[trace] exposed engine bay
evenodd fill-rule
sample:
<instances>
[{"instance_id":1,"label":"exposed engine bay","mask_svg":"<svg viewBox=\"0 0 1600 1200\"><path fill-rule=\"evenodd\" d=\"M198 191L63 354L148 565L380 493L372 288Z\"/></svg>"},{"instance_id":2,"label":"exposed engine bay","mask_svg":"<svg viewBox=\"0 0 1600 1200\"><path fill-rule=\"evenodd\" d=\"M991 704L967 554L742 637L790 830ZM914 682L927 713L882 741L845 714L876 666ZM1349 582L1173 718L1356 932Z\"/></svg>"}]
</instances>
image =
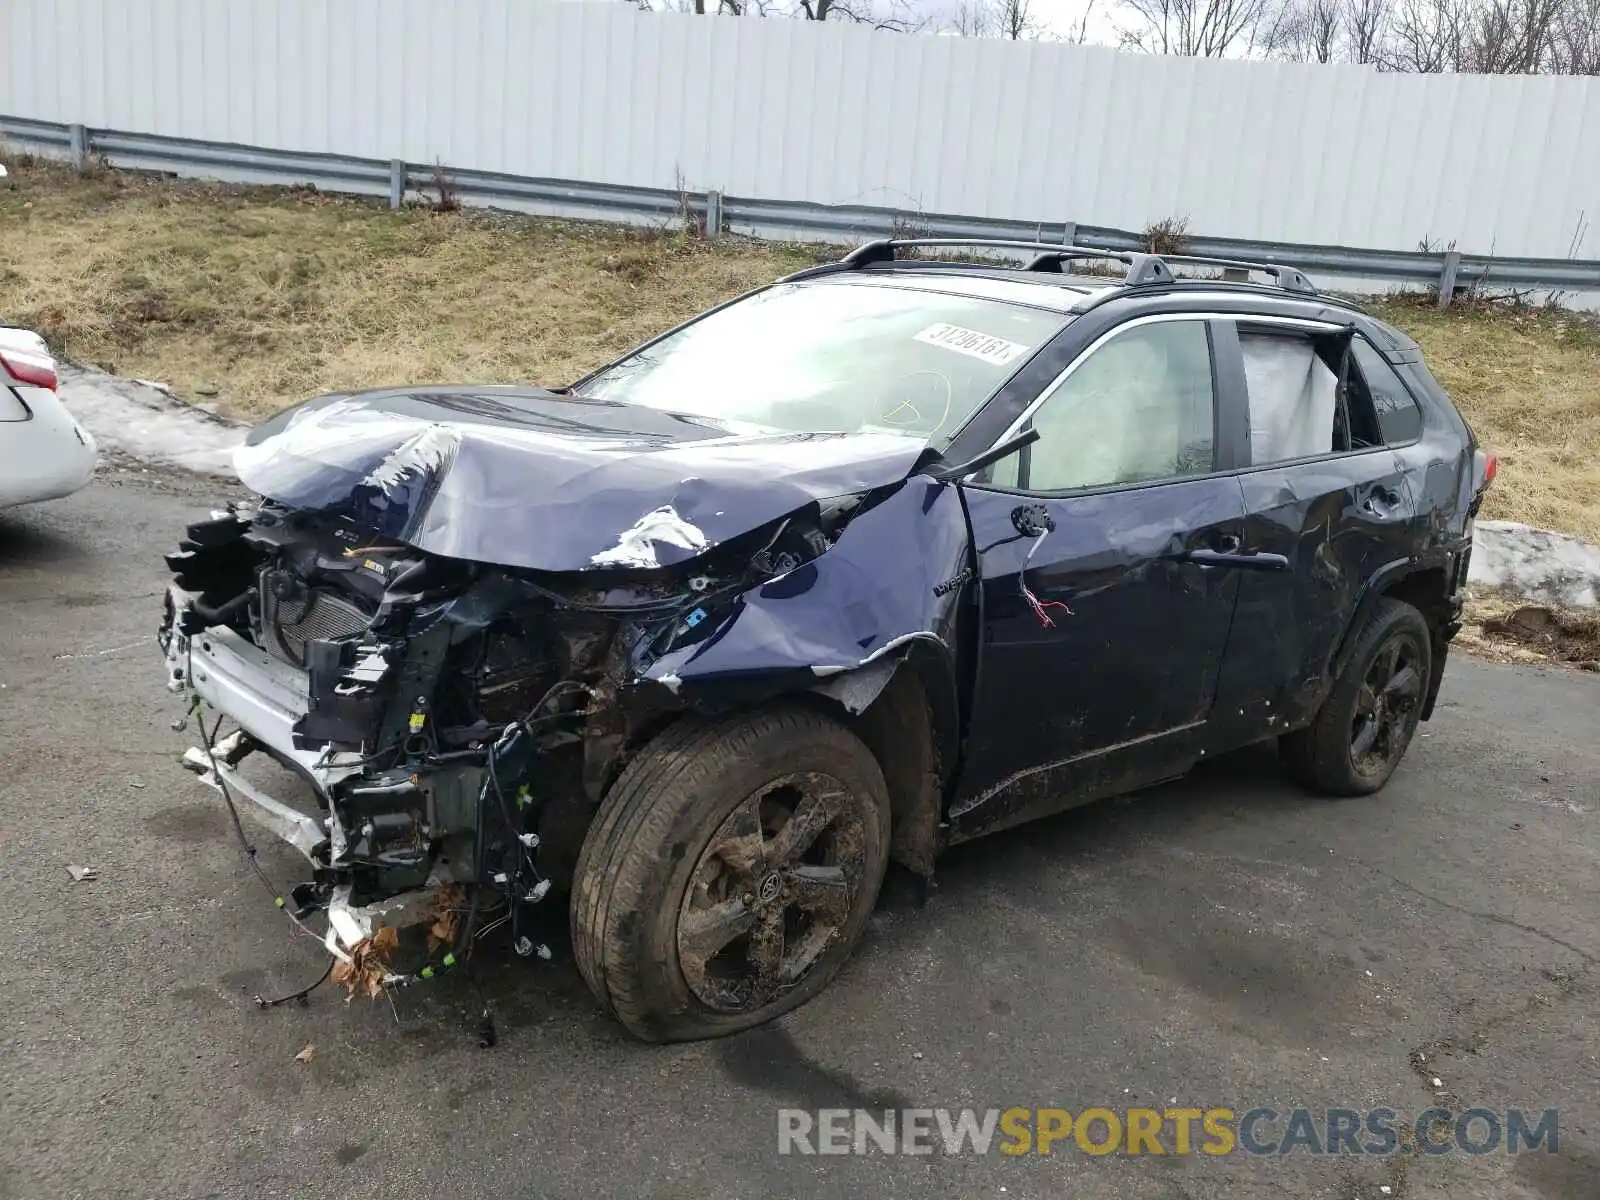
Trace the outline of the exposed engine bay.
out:
<instances>
[{"instance_id":1,"label":"exposed engine bay","mask_svg":"<svg viewBox=\"0 0 1600 1200\"><path fill-rule=\"evenodd\" d=\"M160 636L172 690L189 693L202 738L184 762L208 784L274 830L310 860L311 876L281 901L298 921L325 911L335 977L354 991L412 982L455 964L486 921L507 922L518 954L549 953L524 933L528 908L567 883L592 811L636 744L691 705L675 676L650 677L664 655L680 660L728 625L751 588L790 575L828 550L850 518L882 497L879 491L814 504L672 567L613 566L584 572L546 572L431 555L333 512L311 513L266 500L233 506L189 527L169 565L174 573ZM314 815L269 794L240 769L251 754L272 758L308 783L320 810ZM403 969L396 963L394 929L428 925L431 945L426 962Z\"/></svg>"}]
</instances>

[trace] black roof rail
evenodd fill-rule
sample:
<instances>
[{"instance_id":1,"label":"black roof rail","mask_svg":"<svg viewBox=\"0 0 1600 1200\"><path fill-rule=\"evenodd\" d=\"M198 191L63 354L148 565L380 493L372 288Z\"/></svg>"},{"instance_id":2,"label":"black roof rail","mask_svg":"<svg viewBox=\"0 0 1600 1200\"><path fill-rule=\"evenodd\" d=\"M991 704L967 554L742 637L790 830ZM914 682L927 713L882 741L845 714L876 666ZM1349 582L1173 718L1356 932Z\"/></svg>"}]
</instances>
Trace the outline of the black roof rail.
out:
<instances>
[{"instance_id":1,"label":"black roof rail","mask_svg":"<svg viewBox=\"0 0 1600 1200\"><path fill-rule=\"evenodd\" d=\"M1060 261L1080 258L1113 260L1128 263L1133 256L1125 252L1044 242L1000 239L927 237L923 238L885 239L868 242L850 252L840 262L846 266L860 268L883 262L896 261L895 253L897 249L921 246L1032 250L1040 252L1024 269L1039 271L1058 270Z\"/></svg>"},{"instance_id":2,"label":"black roof rail","mask_svg":"<svg viewBox=\"0 0 1600 1200\"><path fill-rule=\"evenodd\" d=\"M1161 255L1169 263L1190 264L1223 268L1225 272L1258 272L1271 276L1276 286L1285 290L1312 295L1318 294L1318 290L1300 270L1288 265L1261 263L1207 256L1179 255Z\"/></svg>"},{"instance_id":3,"label":"black roof rail","mask_svg":"<svg viewBox=\"0 0 1600 1200\"><path fill-rule=\"evenodd\" d=\"M1117 261L1127 265L1127 272L1122 282L1126 286L1163 285L1177 282L1169 264L1188 264L1223 268L1224 273L1254 272L1268 274L1277 288L1311 296L1319 292L1305 275L1293 266L1259 263L1205 256L1147 254L1041 242L999 239L927 237L923 238L881 239L865 243L848 253L839 264L848 269L860 269L876 264L897 261L895 250L920 246L1031 250L1039 252L1022 269L1031 271L1061 273L1063 263L1075 259L1096 259Z\"/></svg>"},{"instance_id":4,"label":"black roof rail","mask_svg":"<svg viewBox=\"0 0 1600 1200\"><path fill-rule=\"evenodd\" d=\"M1124 283L1129 286L1156 284L1170 284L1176 281L1173 273L1162 256L1151 254L1137 254L1132 256Z\"/></svg>"}]
</instances>

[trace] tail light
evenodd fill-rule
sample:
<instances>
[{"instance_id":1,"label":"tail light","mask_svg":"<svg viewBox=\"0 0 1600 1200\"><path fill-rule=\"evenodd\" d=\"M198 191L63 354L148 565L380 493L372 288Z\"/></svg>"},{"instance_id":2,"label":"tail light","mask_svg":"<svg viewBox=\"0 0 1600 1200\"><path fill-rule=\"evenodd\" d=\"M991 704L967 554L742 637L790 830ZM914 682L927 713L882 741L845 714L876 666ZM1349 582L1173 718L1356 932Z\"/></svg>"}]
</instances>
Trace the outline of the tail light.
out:
<instances>
[{"instance_id":1,"label":"tail light","mask_svg":"<svg viewBox=\"0 0 1600 1200\"><path fill-rule=\"evenodd\" d=\"M1490 451L1479 450L1475 454L1478 478L1476 492L1481 495L1492 483L1496 477L1498 466L1497 456Z\"/></svg>"},{"instance_id":2,"label":"tail light","mask_svg":"<svg viewBox=\"0 0 1600 1200\"><path fill-rule=\"evenodd\" d=\"M58 382L54 360L46 353L38 352L13 345L6 345L0 352L0 366L17 384L41 387L54 392L57 388Z\"/></svg>"}]
</instances>

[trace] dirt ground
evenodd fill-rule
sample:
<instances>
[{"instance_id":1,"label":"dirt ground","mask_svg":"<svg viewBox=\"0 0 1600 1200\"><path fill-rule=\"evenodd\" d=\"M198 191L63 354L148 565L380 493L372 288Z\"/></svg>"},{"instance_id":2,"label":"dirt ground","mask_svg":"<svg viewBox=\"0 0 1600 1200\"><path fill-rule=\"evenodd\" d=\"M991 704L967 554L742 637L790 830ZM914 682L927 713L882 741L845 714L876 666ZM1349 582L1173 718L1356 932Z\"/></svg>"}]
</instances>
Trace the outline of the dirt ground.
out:
<instances>
[{"instance_id":1,"label":"dirt ground","mask_svg":"<svg viewBox=\"0 0 1600 1200\"><path fill-rule=\"evenodd\" d=\"M1600 672L1600 612L1554 608L1493 594L1471 595L1464 616L1463 627L1454 644L1478 656L1501 662L1557 662Z\"/></svg>"}]
</instances>

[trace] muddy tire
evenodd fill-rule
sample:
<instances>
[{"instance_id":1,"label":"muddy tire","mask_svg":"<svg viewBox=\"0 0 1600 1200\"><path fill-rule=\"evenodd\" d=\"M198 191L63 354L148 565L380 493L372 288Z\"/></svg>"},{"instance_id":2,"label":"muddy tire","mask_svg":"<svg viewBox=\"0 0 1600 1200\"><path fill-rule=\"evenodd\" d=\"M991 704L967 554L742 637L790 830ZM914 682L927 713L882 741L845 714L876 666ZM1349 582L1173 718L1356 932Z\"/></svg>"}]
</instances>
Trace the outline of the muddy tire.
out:
<instances>
[{"instance_id":1,"label":"muddy tire","mask_svg":"<svg viewBox=\"0 0 1600 1200\"><path fill-rule=\"evenodd\" d=\"M649 1041L691 1040L726 1035L755 1026L800 1005L822 990L848 958L869 919L887 864L891 810L881 771L871 752L845 727L810 709L786 708L711 722L687 718L665 731L633 759L606 795L584 841L574 881L571 918L575 958L590 990L635 1035Z\"/></svg>"},{"instance_id":2,"label":"muddy tire","mask_svg":"<svg viewBox=\"0 0 1600 1200\"><path fill-rule=\"evenodd\" d=\"M1431 669L1431 634L1420 611L1401 601L1384 598L1359 634L1348 660L1310 727L1282 736L1279 751L1292 778L1315 790L1334 796L1364 795L1380 790L1393 774L1415 733Z\"/></svg>"}]
</instances>

